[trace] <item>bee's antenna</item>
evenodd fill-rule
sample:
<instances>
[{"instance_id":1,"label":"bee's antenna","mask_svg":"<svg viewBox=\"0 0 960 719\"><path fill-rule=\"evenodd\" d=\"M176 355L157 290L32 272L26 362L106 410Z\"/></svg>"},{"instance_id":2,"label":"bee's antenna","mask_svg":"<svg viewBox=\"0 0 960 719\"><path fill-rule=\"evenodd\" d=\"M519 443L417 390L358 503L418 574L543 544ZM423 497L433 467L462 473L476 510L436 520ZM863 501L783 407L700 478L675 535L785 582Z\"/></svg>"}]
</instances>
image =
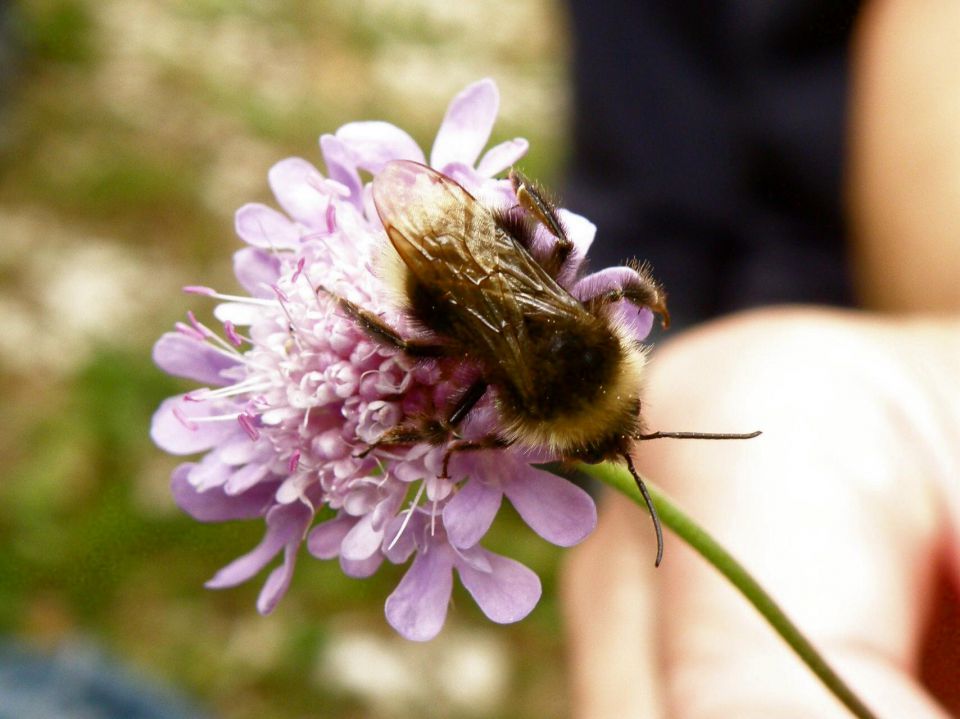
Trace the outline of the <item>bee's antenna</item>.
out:
<instances>
[{"instance_id":1,"label":"bee's antenna","mask_svg":"<svg viewBox=\"0 0 960 719\"><path fill-rule=\"evenodd\" d=\"M659 566L662 560L663 554L663 535L660 520L648 490L640 476L635 469L632 459L629 453L625 452L623 456L626 462L628 469L635 480L639 490L646 504L651 516L653 522L657 540L657 553L655 561L655 567Z\"/></svg>"},{"instance_id":2,"label":"bee's antenna","mask_svg":"<svg viewBox=\"0 0 960 719\"><path fill-rule=\"evenodd\" d=\"M649 440L665 438L684 439L717 440L733 440L750 439L758 436L763 432L759 431L747 433L713 433L691 432L658 432L636 435L632 438L639 440Z\"/></svg>"}]
</instances>

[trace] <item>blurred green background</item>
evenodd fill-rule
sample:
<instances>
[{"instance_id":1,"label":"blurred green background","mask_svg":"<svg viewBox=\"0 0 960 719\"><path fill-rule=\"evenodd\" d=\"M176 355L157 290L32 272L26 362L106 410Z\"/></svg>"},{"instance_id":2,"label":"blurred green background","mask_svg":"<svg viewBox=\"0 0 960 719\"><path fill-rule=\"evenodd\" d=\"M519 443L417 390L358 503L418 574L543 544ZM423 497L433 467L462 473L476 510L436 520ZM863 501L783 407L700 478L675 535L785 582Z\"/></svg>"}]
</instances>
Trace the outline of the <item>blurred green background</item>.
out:
<instances>
[{"instance_id":1,"label":"blurred green background","mask_svg":"<svg viewBox=\"0 0 960 719\"><path fill-rule=\"evenodd\" d=\"M404 569L389 566L367 581L344 579L335 562L320 563L302 551L292 588L273 616L262 618L253 606L264 577L232 590L210 592L201 586L216 570L260 541L262 523L200 525L180 514L167 494L168 475L178 460L164 455L147 439L150 416L162 398L189 387L161 374L150 361L151 343L191 308L208 317L210 307L179 292L185 283L236 289L231 273L233 211L246 201L270 201L265 172L277 159L298 154L320 165L317 137L355 119L385 119L405 128L428 149L449 99L467 83L488 75L497 79L503 99L493 142L524 135L532 144L524 169L550 184L562 164L568 105L566 19L559 4L548 0L306 2L207 0L35 0L7 6L0 44L0 438L0 634L48 651L72 642L90 642L139 673L180 689L217 717L562 717L568 713L556 581L559 551L538 538L514 516L501 516L487 544L532 566L544 581L544 598L529 619L510 628L490 624L459 587L442 636L428 646L400 640L383 620L383 603Z\"/></svg>"}]
</instances>

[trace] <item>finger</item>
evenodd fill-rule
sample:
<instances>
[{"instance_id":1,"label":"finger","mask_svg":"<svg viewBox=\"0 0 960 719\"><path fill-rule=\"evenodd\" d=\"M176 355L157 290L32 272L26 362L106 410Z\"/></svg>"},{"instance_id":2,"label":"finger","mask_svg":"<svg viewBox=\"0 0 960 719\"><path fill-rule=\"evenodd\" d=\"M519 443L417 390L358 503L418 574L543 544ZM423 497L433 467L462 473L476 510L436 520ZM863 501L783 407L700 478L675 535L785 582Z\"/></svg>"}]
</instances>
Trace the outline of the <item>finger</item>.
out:
<instances>
[{"instance_id":1,"label":"finger","mask_svg":"<svg viewBox=\"0 0 960 719\"><path fill-rule=\"evenodd\" d=\"M653 551L640 536L641 530L649 530L648 523L638 521L637 506L622 500L605 502L598 527L592 536L568 554L561 575L561 589L568 649L568 664L571 683L572 716L582 719L655 719L662 716L655 616Z\"/></svg>"},{"instance_id":2,"label":"finger","mask_svg":"<svg viewBox=\"0 0 960 719\"><path fill-rule=\"evenodd\" d=\"M942 519L936 508L936 495L920 461L924 440L911 429L891 383L900 382L902 370L883 348L896 339L889 330L826 313L766 313L723 323L682 340L656 358L646 405L652 428L715 431L764 430L758 440L720 443L673 442L645 443L637 457L650 478L663 484L686 509L738 556L871 705L890 716L943 717L911 677L932 579L937 535ZM734 591L700 560L672 541L664 568L664 643L670 716L701 718L727 716L847 716Z\"/></svg>"}]
</instances>

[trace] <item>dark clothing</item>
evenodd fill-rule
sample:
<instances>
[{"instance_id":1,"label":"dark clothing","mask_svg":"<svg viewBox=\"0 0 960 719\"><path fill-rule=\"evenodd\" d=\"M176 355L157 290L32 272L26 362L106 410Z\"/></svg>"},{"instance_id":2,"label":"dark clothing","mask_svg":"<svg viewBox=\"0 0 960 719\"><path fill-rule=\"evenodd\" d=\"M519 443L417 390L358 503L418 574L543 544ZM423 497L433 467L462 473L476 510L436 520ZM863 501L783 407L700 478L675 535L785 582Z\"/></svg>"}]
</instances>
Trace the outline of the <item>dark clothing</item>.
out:
<instances>
[{"instance_id":1,"label":"dark clothing","mask_svg":"<svg viewBox=\"0 0 960 719\"><path fill-rule=\"evenodd\" d=\"M841 200L841 166L848 81L847 46L858 3L851 0L703 0L572 0L575 88L574 155L565 204L595 221L600 231L590 254L594 268L619 263L632 256L649 260L668 293L670 309L681 325L740 308L779 302L849 303L851 298Z\"/></svg>"}]
</instances>

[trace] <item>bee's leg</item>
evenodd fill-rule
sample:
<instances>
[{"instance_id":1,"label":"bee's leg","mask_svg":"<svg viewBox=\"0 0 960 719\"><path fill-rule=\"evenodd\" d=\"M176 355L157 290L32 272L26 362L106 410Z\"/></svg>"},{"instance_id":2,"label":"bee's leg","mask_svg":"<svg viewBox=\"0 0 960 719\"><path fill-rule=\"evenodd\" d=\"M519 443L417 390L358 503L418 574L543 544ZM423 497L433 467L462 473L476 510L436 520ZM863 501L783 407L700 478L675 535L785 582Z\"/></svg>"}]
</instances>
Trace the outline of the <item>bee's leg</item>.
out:
<instances>
[{"instance_id":1,"label":"bee's leg","mask_svg":"<svg viewBox=\"0 0 960 719\"><path fill-rule=\"evenodd\" d=\"M633 477L650 514L654 526L657 544L657 550L654 567L659 567L663 557L663 534L660 520L651 496L643 480L635 468L633 462L632 458L629 452L624 452L623 457L625 460L629 471Z\"/></svg>"},{"instance_id":2,"label":"bee's leg","mask_svg":"<svg viewBox=\"0 0 960 719\"><path fill-rule=\"evenodd\" d=\"M482 398L486 392L487 388L487 384L483 379L479 379L473 382L459 399L448 417L446 421L447 426L452 429L456 427L476 405Z\"/></svg>"},{"instance_id":3,"label":"bee's leg","mask_svg":"<svg viewBox=\"0 0 960 719\"><path fill-rule=\"evenodd\" d=\"M569 238L554 203L547 199L540 188L521 173L514 169L509 176L520 206L533 218L553 235L555 240L547 255L537 260L552 277L556 278L567 266L573 255L574 244Z\"/></svg>"},{"instance_id":4,"label":"bee's leg","mask_svg":"<svg viewBox=\"0 0 960 719\"><path fill-rule=\"evenodd\" d=\"M661 316L661 325L666 329L670 324L670 317L666 302L666 294L661 286L652 276L648 266L632 264L628 267L631 271L630 276L622 279L617 286L603 291L591 297L580 298L588 310L595 315L605 305L625 299L638 307L647 307Z\"/></svg>"},{"instance_id":5,"label":"bee's leg","mask_svg":"<svg viewBox=\"0 0 960 719\"><path fill-rule=\"evenodd\" d=\"M559 217L556 206L544 196L543 190L519 171L511 169L509 177L520 206L530 214L561 242L572 248L573 243L568 238L564 227Z\"/></svg>"},{"instance_id":6,"label":"bee's leg","mask_svg":"<svg viewBox=\"0 0 960 719\"><path fill-rule=\"evenodd\" d=\"M448 447L443 459L442 470L438 478L445 479L449 479L449 463L453 454L459 452L504 448L508 447L514 442L492 434L475 440L458 440L451 443Z\"/></svg>"},{"instance_id":7,"label":"bee's leg","mask_svg":"<svg viewBox=\"0 0 960 719\"><path fill-rule=\"evenodd\" d=\"M364 458L377 448L395 446L412 445L426 442L433 445L443 444L449 436L451 431L444 422L429 422L422 425L401 425L393 427L388 430L375 441L354 456L358 458Z\"/></svg>"},{"instance_id":8,"label":"bee's leg","mask_svg":"<svg viewBox=\"0 0 960 719\"><path fill-rule=\"evenodd\" d=\"M454 433L456 428L483 397L487 388L487 383L482 380L476 380L459 399L446 419L439 421L432 421L422 425L400 425L387 430L380 438L355 456L359 458L365 457L376 448L383 446L391 446L410 445L425 442L436 445L442 444Z\"/></svg>"},{"instance_id":9,"label":"bee's leg","mask_svg":"<svg viewBox=\"0 0 960 719\"><path fill-rule=\"evenodd\" d=\"M422 442L428 442L439 445L443 442L429 431L421 428L400 426L392 428L379 439L354 457L360 458L365 457L376 448L384 446L414 444ZM474 440L455 440L449 444L443 458L441 473L437 476L442 479L449 479L449 463L454 453L509 447L513 442L493 434Z\"/></svg>"},{"instance_id":10,"label":"bee's leg","mask_svg":"<svg viewBox=\"0 0 960 719\"><path fill-rule=\"evenodd\" d=\"M447 349L442 345L433 342L421 340L408 340L401 337L398 332L373 313L338 295L331 292L322 286L318 286L316 290L318 294L322 292L335 300L339 308L352 319L356 321L364 331L374 339L382 343L393 347L417 358L439 357L447 354Z\"/></svg>"}]
</instances>

